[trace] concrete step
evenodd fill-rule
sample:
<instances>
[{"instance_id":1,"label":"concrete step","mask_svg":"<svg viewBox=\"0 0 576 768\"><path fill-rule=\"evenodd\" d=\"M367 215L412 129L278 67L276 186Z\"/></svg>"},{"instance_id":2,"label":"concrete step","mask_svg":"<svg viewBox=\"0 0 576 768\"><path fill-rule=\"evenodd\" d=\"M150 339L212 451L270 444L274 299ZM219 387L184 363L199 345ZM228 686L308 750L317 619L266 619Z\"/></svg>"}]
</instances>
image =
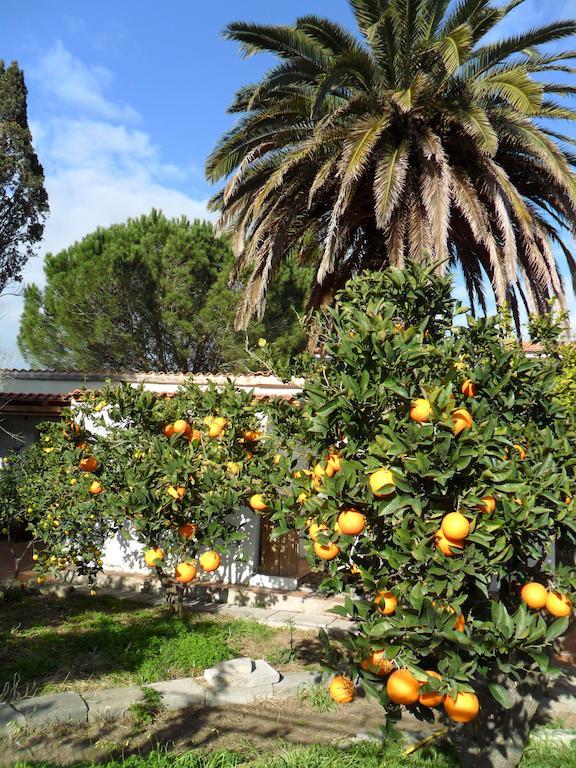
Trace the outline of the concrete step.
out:
<instances>
[{"instance_id":1,"label":"concrete step","mask_svg":"<svg viewBox=\"0 0 576 768\"><path fill-rule=\"evenodd\" d=\"M220 603L243 607L272 609L299 613L300 614L315 615L329 612L331 608L344 603L344 597L340 595L327 597L307 589L287 591L214 582L199 582L188 588L188 599L211 603ZM109 571L98 575L97 587L118 590L125 592L131 591L161 594L160 581L147 575ZM87 579L79 577L74 580L74 584L85 584Z\"/></svg>"}]
</instances>

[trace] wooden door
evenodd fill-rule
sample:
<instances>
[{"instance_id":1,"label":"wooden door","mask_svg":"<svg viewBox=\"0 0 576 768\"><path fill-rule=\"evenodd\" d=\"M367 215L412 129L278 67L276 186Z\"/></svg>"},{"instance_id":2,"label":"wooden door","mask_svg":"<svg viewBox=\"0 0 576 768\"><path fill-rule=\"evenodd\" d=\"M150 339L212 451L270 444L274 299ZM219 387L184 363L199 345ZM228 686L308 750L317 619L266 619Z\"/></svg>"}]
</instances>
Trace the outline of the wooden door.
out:
<instances>
[{"instance_id":1,"label":"wooden door","mask_svg":"<svg viewBox=\"0 0 576 768\"><path fill-rule=\"evenodd\" d=\"M299 559L298 555L299 541L298 531L290 532L274 540L269 539L274 527L268 516L263 516L261 520L261 537L259 573L272 576L281 576L295 578L299 577Z\"/></svg>"}]
</instances>

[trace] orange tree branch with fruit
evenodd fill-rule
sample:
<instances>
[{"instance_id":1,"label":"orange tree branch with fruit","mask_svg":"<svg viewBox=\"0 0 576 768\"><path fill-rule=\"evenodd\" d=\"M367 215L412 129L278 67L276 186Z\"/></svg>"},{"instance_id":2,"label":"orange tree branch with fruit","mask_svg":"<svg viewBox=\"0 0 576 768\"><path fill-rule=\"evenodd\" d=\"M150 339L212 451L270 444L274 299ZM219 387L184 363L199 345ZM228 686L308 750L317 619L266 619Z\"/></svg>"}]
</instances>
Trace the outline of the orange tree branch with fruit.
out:
<instances>
[{"instance_id":1,"label":"orange tree branch with fruit","mask_svg":"<svg viewBox=\"0 0 576 768\"><path fill-rule=\"evenodd\" d=\"M104 450L100 447L98 451L99 459L95 458L94 439L67 416L64 420L42 424L39 441L9 456L0 473L0 520L8 529L16 519L25 525L29 534L38 582L42 583L48 575L61 575L73 571L94 580L102 565L102 553L105 543L115 530L115 519L104 506L101 493L102 464L106 464Z\"/></svg>"},{"instance_id":2,"label":"orange tree branch with fruit","mask_svg":"<svg viewBox=\"0 0 576 768\"><path fill-rule=\"evenodd\" d=\"M141 543L143 561L157 577L177 612L181 611L184 588L202 574L214 574L221 565L223 554L239 561L244 534L237 515L267 478L271 464L281 475L280 456L275 456L276 442L263 433L261 406L251 393L239 391L230 383L221 388L186 385L170 398L126 385L96 393L86 392L62 423L45 424L41 441L42 463L27 481L25 495L35 499L37 508L47 510L35 535L41 543L36 552L39 580L54 571L68 569L87 576L93 584L103 567L102 552L107 541L115 535ZM265 511L265 505L252 504L254 511Z\"/></svg>"},{"instance_id":3,"label":"orange tree branch with fruit","mask_svg":"<svg viewBox=\"0 0 576 768\"><path fill-rule=\"evenodd\" d=\"M518 712L519 685L547 680L556 643L568 630L576 584L574 568L551 566L552 541L563 535L576 542L574 492L573 423L554 395L554 363L528 359L509 334L506 318L474 319L452 298L450 281L418 266L403 271L395 269L351 280L335 305L320 316L323 353L309 375L302 396L300 442L308 448L310 469L295 476L269 503L281 532L292 526L308 531L308 556L325 574L324 587L347 595L342 614L354 620L357 629L345 640L345 658L322 639L339 676L330 688L335 699L350 701L357 681L386 708L388 724L396 722L405 706L421 718L432 720L437 707L451 724L477 722L458 739L481 754L476 764L490 766L497 740L492 733L483 741L478 734L492 727L494 710L502 719L508 709L523 725L514 726L525 740L533 711Z\"/></svg>"}]
</instances>

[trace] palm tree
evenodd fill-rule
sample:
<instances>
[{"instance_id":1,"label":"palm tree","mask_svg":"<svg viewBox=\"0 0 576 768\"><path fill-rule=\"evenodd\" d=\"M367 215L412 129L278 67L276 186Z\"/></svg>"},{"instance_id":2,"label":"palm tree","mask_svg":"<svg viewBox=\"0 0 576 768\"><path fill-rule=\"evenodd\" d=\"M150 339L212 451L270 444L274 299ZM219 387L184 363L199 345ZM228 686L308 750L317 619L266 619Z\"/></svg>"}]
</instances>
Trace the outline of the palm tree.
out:
<instances>
[{"instance_id":1,"label":"palm tree","mask_svg":"<svg viewBox=\"0 0 576 768\"><path fill-rule=\"evenodd\" d=\"M576 93L562 73L575 74L576 50L560 51L548 45L576 34L576 21L559 21L495 42L486 42L486 35L525 0L511 0L501 7L488 0L404 0L349 0L362 36L358 38L331 21L313 16L300 17L292 27L233 22L225 29L226 38L240 42L245 57L264 51L281 59L260 82L239 90L229 111L244 114L218 144L207 162L207 176L214 182L226 178L225 186L210 203L220 213L219 230L232 233L236 260L235 279L251 269L237 316L237 327L245 328L252 316L262 317L268 288L278 266L291 251L316 270L308 301L313 307L330 301L337 290L356 272L429 259L441 270L460 266L471 304L486 309L484 286L488 277L498 305L508 302L518 322L521 301L529 313L545 312L551 296L565 305L563 283L553 251L555 244L564 254L575 282L576 263L565 242L566 231L576 232L576 155L569 150L576 140L557 129L556 122L576 120L576 112L564 104L563 97Z\"/></svg>"}]
</instances>

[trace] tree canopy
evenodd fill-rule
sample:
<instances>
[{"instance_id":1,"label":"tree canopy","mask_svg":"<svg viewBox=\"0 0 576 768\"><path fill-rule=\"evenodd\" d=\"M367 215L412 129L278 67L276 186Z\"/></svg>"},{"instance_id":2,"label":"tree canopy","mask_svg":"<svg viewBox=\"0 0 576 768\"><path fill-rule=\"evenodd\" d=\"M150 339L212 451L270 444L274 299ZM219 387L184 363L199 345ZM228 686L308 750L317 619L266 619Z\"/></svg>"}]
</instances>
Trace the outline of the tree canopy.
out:
<instances>
[{"instance_id":1,"label":"tree canopy","mask_svg":"<svg viewBox=\"0 0 576 768\"><path fill-rule=\"evenodd\" d=\"M246 336L234 331L232 326L238 291L227 285L233 257L227 242L215 238L211 223L184 219L170 220L154 209L150 214L121 224L99 229L60 253L46 256L45 269L47 283L44 290L33 284L27 287L18 343L24 357L30 364L59 369L100 370L145 370L197 372L218 370L237 370L247 365ZM304 342L297 315L304 302L305 282L299 272L288 263L263 322L250 330L250 341L265 336L279 355L289 355Z\"/></svg>"},{"instance_id":2,"label":"tree canopy","mask_svg":"<svg viewBox=\"0 0 576 768\"><path fill-rule=\"evenodd\" d=\"M350 0L360 37L325 18L307 14L290 27L243 22L228 25L224 36L241 44L243 55L272 54L279 59L261 81L240 89L229 110L241 116L232 129L222 137L208 161L207 174L210 181L228 180L211 202L220 215L220 230L233 232L237 272L252 271L237 317L237 326L244 329L252 316L262 316L270 283L286 255L298 251L300 261L314 265L311 300L314 305L329 299L353 275L364 270L432 258L441 272L447 265L461 268L472 305L485 309L484 282L488 278L499 306L508 301L517 320L521 303L531 312L545 312L549 296L563 297L563 286L552 248L557 244L574 275L576 264L563 238L576 224L575 140L556 129L557 121L573 121L576 114L563 99L576 91L561 75L574 75L576 52L549 45L574 36L576 21L564 20L488 42L485 36L497 34L499 24L526 0L497 4L489 0L450 3L446 0Z\"/></svg>"},{"instance_id":3,"label":"tree canopy","mask_svg":"<svg viewBox=\"0 0 576 768\"><path fill-rule=\"evenodd\" d=\"M42 238L44 221L48 211L48 200L44 185L44 173L33 146L27 118L27 92L23 73L15 62L6 67L0 59L0 294L11 282L20 280L22 267L34 253L34 247Z\"/></svg>"}]
</instances>

